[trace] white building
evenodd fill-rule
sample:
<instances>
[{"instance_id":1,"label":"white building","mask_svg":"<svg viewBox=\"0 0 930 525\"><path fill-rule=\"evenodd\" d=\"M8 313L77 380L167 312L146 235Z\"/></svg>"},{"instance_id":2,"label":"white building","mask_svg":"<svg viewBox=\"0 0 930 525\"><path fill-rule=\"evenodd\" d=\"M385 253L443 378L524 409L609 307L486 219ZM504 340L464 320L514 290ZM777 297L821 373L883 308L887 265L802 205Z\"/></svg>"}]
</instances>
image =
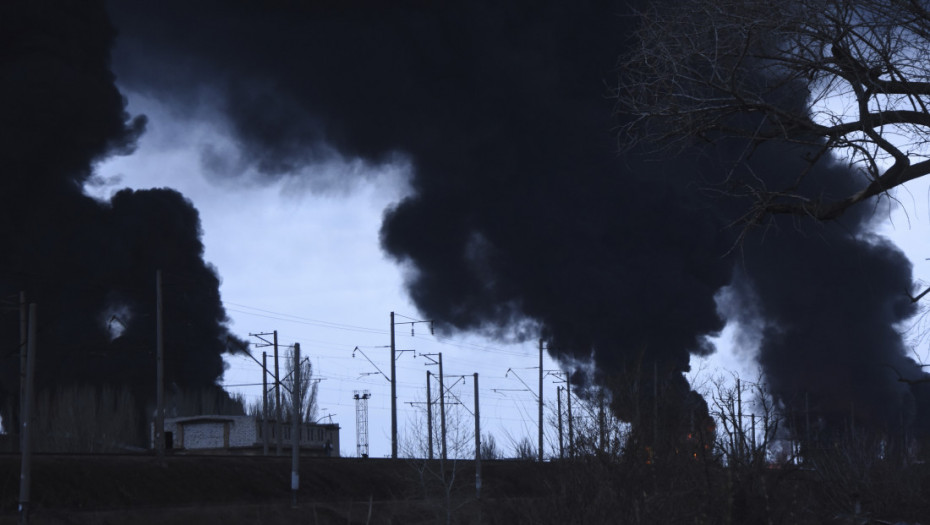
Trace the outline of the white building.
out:
<instances>
[{"instance_id":1,"label":"white building","mask_svg":"<svg viewBox=\"0 0 930 525\"><path fill-rule=\"evenodd\" d=\"M166 448L177 450L219 451L236 449L245 452L261 452L263 446L262 421L252 416L201 415L197 416L173 418L165 418L165 428ZM339 425L333 424L301 423L299 427L299 445L303 453L338 456L339 452ZM284 447L289 449L292 443L292 423L278 425L273 421L268 421L268 447L273 450L277 442L277 432L281 432Z\"/></svg>"}]
</instances>

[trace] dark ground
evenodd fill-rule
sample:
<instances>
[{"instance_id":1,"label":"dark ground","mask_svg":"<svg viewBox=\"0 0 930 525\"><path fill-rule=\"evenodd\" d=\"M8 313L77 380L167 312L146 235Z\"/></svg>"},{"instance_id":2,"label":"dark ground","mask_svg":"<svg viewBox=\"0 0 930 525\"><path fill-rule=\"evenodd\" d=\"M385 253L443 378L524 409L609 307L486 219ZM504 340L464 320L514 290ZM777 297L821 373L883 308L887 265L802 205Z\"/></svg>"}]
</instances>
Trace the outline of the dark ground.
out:
<instances>
[{"instance_id":1,"label":"dark ground","mask_svg":"<svg viewBox=\"0 0 930 525\"><path fill-rule=\"evenodd\" d=\"M33 467L31 524L82 525L126 524L139 525L180 523L236 525L245 524L507 524L757 524L761 525L919 523L930 524L930 467L922 463L902 468L881 462L861 469L823 461L819 469L758 466L739 469L726 468L711 462L687 461L651 466L641 462L607 461L592 457L562 462L483 461L482 500L475 500L475 476L472 461L447 462L445 484L439 477L439 461L301 457L298 507L291 507L290 457L232 456L169 456L161 464L151 455L37 455ZM0 457L0 525L17 523L20 456L3 453Z\"/></svg>"},{"instance_id":2,"label":"dark ground","mask_svg":"<svg viewBox=\"0 0 930 525\"><path fill-rule=\"evenodd\" d=\"M301 457L298 509L292 508L290 486L291 470L290 457L222 456L168 456L162 465L152 456L37 455L33 466L32 503L32 524L108 524L221 523L225 525L292 523L432 523L445 516L445 500L437 477L438 461L427 465L423 460L404 460ZM532 498L540 493L532 485L546 466L512 462L484 462L483 469L484 491L494 497ZM16 523L19 488L20 456L10 454L0 456L0 525ZM449 502L457 515L478 515L473 496L475 477L472 461L449 462L449 476L455 475Z\"/></svg>"}]
</instances>

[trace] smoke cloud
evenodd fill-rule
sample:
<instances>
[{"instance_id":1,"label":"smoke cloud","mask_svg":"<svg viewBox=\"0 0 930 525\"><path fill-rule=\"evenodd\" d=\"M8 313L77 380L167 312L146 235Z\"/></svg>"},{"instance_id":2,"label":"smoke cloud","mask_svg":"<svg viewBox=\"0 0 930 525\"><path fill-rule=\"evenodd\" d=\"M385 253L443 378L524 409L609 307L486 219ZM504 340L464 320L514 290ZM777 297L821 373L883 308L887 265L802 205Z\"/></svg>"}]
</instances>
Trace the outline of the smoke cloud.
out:
<instances>
[{"instance_id":1,"label":"smoke cloud","mask_svg":"<svg viewBox=\"0 0 930 525\"><path fill-rule=\"evenodd\" d=\"M179 389L214 388L223 371L222 353L226 350L226 317L219 298L217 271L204 262L198 213L189 202L174 190L120 191L107 203L84 196L83 186L92 178L95 164L110 155L129 153L147 124L144 116L129 116L110 67L110 51L116 33L102 2L67 2L41 3L14 0L0 4L0 226L0 293L5 307L0 315L0 337L4 349L0 380L0 408L6 428L18 420L19 376L19 292L38 307L37 390L71 385L128 386L142 408L155 398L155 270L163 270L167 383Z\"/></svg>"},{"instance_id":2,"label":"smoke cloud","mask_svg":"<svg viewBox=\"0 0 930 525\"><path fill-rule=\"evenodd\" d=\"M408 291L423 314L454 330L485 332L501 338L545 337L552 352L566 363L593 358L599 383L622 376L642 379L635 400L615 389L614 410L630 421L649 393L651 377L662 377L663 389L682 404L693 398L684 377L691 355L714 351L709 341L730 319L759 340L758 358L778 400L790 411L805 401L826 424L838 425L853 413L858 424L891 430L910 424L928 404L896 375L916 378L920 373L894 328L915 312L904 293L912 284L910 264L898 249L870 233L870 209L854 210L835 223L818 224L778 217L732 251L740 229L730 225L747 203L715 192L741 144L697 148L676 159L617 153L609 92L617 73L614 62L629 39L630 20L623 2L470 2L438 8L427 2L204 2L109 3L110 11L121 33L113 63L122 86L166 101L183 111L207 112L222 120L239 143L240 166L268 177L313 176L308 166L339 156L379 165L403 157L412 167L412 195L385 213L381 234L383 249L408 269ZM795 147L765 146L732 180L756 175L774 184L797 175L804 151ZM839 164L822 168L801 190L818 196L843 189L853 175ZM229 167L206 151L207 165Z\"/></svg>"}]
</instances>

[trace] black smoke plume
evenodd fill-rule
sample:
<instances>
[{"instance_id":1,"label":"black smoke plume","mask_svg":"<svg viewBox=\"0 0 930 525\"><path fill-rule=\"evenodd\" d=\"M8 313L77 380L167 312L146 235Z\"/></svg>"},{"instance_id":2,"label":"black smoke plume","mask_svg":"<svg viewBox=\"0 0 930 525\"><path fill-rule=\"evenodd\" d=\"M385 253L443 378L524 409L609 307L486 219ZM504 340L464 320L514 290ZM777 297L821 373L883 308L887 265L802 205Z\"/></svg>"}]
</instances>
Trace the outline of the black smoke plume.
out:
<instances>
[{"instance_id":1,"label":"black smoke plume","mask_svg":"<svg viewBox=\"0 0 930 525\"><path fill-rule=\"evenodd\" d=\"M0 371L0 403L5 429L15 428L19 414L20 292L25 292L26 301L37 304L38 318L36 383L38 391L75 385L129 387L140 407L153 406L155 386L155 270L163 270L167 383L171 389L214 388L223 371L222 353L226 350L226 317L219 298L217 272L204 262L198 214L189 201L173 190L120 191L107 203L85 196L83 187L93 175L94 164L110 155L130 152L145 126L146 118L129 116L110 67L110 51L116 34L102 1L37 2L13 0L0 4L0 216L0 293L4 308L0 316L0 341L4 349Z\"/></svg>"},{"instance_id":2,"label":"black smoke plume","mask_svg":"<svg viewBox=\"0 0 930 525\"><path fill-rule=\"evenodd\" d=\"M631 396L614 387L614 409L628 421L644 417L661 380L664 399L694 400L684 376L691 355L714 351L709 340L731 319L760 341L758 359L779 401L790 411L801 398L827 423L838 424L853 411L860 424L886 429L906 423L923 404L895 374L919 374L894 327L915 312L904 294L911 286L911 267L899 250L869 233L871 211L864 207L829 225L779 218L735 248L740 228L731 226L747 203L714 192L742 144L698 148L675 159L617 153L609 87L615 83L617 57L630 40L631 19L626 3L605 1L559 2L467 2L438 5L428 2L204 2L110 3L121 33L114 66L126 88L222 119L240 145L241 165L269 177L287 177L333 155L382 164L403 156L412 166L412 194L385 214L381 234L383 249L409 270L408 291L422 313L456 330L485 332L502 338L543 337L562 363L593 359L598 383L614 385L620 376L639 385ZM785 146L761 148L751 160L752 174L744 169L731 177L762 176L773 183L797 176L805 151ZM837 190L854 175L838 165L824 167L804 191L818 195ZM208 150L203 156L211 167L216 160Z\"/></svg>"}]
</instances>

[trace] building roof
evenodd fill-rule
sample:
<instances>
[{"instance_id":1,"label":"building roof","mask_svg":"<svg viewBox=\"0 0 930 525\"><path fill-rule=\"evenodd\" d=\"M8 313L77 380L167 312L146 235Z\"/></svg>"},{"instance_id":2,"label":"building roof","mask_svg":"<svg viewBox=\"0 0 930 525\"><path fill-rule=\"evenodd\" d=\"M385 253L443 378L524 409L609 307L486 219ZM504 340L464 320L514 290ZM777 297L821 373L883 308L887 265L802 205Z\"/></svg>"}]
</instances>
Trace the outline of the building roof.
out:
<instances>
[{"instance_id":1,"label":"building roof","mask_svg":"<svg viewBox=\"0 0 930 525\"><path fill-rule=\"evenodd\" d=\"M197 415L199 416L194 416L171 418L165 418L166 422L169 421L177 424L223 422L231 422L245 418L253 419L249 416L235 416L213 415Z\"/></svg>"}]
</instances>

